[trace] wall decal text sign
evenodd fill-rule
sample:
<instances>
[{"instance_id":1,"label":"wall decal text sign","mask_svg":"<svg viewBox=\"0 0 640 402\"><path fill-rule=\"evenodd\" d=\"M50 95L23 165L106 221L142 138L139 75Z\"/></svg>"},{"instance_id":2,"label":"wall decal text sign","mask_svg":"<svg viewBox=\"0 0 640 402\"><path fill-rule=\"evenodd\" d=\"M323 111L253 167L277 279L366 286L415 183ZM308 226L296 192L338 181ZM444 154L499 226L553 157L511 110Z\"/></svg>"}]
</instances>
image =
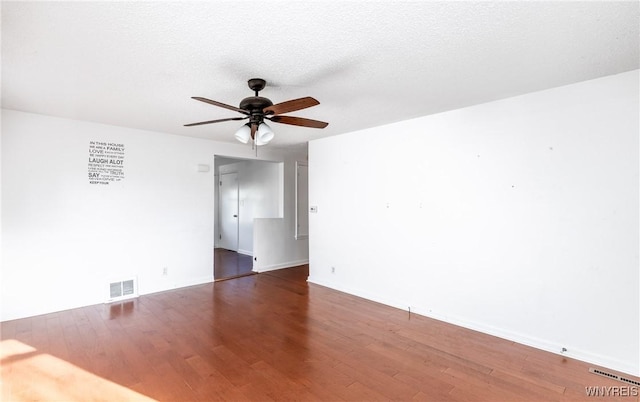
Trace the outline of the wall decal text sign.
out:
<instances>
[{"instance_id":1,"label":"wall decal text sign","mask_svg":"<svg viewBox=\"0 0 640 402\"><path fill-rule=\"evenodd\" d=\"M107 185L114 182L118 182L124 179L124 162L125 148L124 144L118 143L94 141L89 141L88 172L89 184Z\"/></svg>"}]
</instances>

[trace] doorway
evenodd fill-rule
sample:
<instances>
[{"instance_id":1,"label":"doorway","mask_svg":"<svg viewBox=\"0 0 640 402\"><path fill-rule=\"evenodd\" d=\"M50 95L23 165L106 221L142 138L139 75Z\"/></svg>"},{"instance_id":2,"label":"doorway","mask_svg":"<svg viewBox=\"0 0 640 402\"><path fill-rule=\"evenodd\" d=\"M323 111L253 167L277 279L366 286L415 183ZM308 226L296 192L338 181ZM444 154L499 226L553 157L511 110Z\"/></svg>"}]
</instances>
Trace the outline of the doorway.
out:
<instances>
[{"instance_id":1,"label":"doorway","mask_svg":"<svg viewBox=\"0 0 640 402\"><path fill-rule=\"evenodd\" d=\"M214 227L214 281L246 275L253 273L254 256L253 233L254 220L261 218L282 218L284 208L284 186L283 163L266 161L239 159L215 155L216 189L214 209L215 222Z\"/></svg>"},{"instance_id":2,"label":"doorway","mask_svg":"<svg viewBox=\"0 0 640 402\"><path fill-rule=\"evenodd\" d=\"M252 260L250 255L238 253L239 239L239 193L238 172L219 174L218 186L219 212L218 211L219 222L218 245L214 250L214 278L217 280L229 279L252 274Z\"/></svg>"}]
</instances>

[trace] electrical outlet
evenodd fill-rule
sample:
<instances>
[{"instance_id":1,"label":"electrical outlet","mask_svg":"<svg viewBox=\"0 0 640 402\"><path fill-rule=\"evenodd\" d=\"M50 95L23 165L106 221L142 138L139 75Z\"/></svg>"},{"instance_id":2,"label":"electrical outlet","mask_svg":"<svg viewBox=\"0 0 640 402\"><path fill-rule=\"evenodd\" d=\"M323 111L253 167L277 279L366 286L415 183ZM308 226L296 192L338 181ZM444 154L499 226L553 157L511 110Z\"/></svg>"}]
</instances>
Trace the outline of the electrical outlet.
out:
<instances>
[{"instance_id":1,"label":"electrical outlet","mask_svg":"<svg viewBox=\"0 0 640 402\"><path fill-rule=\"evenodd\" d=\"M335 268L333 265L331 268L331 273L335 273Z\"/></svg>"},{"instance_id":2,"label":"electrical outlet","mask_svg":"<svg viewBox=\"0 0 640 402\"><path fill-rule=\"evenodd\" d=\"M163 267L162 275L165 276L169 275L168 274L168 267Z\"/></svg>"}]
</instances>

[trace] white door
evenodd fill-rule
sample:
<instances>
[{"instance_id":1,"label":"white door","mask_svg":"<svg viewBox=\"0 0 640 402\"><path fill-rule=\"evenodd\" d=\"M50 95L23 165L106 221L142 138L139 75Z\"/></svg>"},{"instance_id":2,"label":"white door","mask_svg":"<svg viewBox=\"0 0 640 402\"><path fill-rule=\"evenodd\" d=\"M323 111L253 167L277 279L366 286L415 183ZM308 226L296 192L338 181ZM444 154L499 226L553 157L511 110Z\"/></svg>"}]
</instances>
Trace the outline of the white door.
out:
<instances>
[{"instance_id":1,"label":"white door","mask_svg":"<svg viewBox=\"0 0 640 402\"><path fill-rule=\"evenodd\" d=\"M220 225L219 240L218 244L222 248L234 251L238 250L238 229L239 224L238 211L238 205L239 191L237 173L220 174L219 191L219 213Z\"/></svg>"}]
</instances>

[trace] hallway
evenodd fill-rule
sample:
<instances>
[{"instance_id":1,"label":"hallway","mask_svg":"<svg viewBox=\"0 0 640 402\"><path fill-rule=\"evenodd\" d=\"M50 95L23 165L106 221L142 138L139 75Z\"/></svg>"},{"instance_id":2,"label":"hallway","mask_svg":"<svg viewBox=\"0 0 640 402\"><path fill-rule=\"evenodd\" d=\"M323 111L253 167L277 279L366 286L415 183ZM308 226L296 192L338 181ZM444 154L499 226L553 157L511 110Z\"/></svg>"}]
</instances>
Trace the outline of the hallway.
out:
<instances>
[{"instance_id":1,"label":"hallway","mask_svg":"<svg viewBox=\"0 0 640 402\"><path fill-rule=\"evenodd\" d=\"M215 248L214 253L214 280L217 281L240 277L255 274L252 270L253 265L251 256L220 248Z\"/></svg>"}]
</instances>

